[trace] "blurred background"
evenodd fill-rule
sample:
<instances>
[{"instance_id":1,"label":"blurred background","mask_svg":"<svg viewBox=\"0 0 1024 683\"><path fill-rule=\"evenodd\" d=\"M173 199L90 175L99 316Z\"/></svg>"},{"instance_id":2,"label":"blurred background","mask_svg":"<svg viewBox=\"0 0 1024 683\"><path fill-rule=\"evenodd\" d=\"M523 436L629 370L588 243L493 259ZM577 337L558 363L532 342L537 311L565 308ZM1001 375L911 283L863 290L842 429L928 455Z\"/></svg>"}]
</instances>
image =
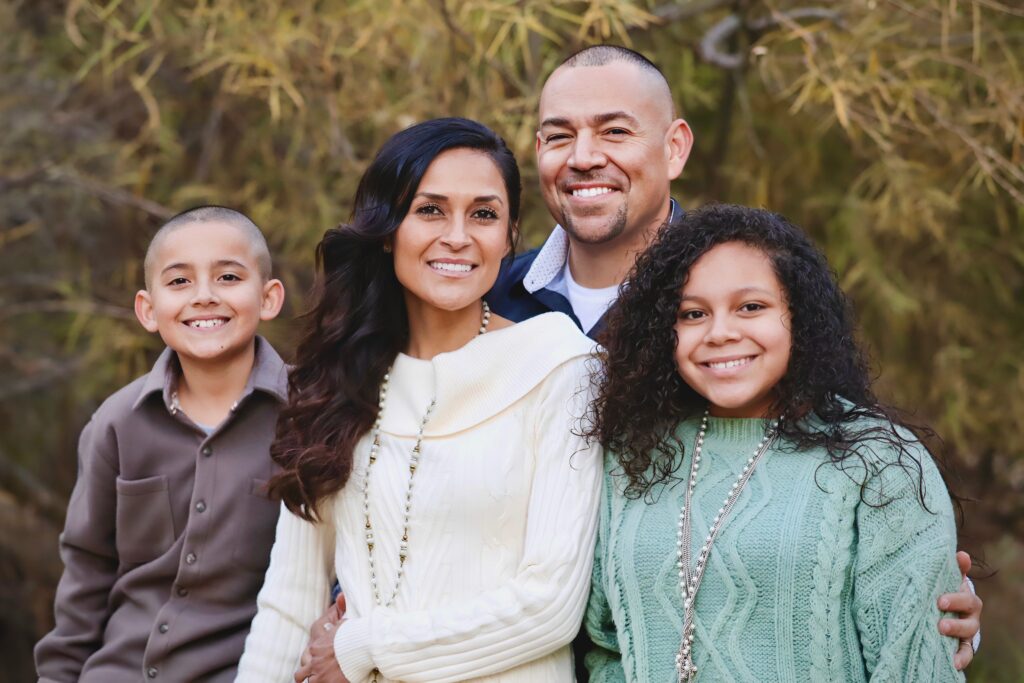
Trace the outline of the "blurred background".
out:
<instances>
[{"instance_id":1,"label":"blurred background","mask_svg":"<svg viewBox=\"0 0 1024 683\"><path fill-rule=\"evenodd\" d=\"M202 202L225 204L247 211L265 230L290 299L282 317L264 331L287 358L294 341L294 320L311 283L313 247L325 229L348 218L357 179L380 144L395 131L426 118L457 114L481 120L505 135L525 173L524 246L538 246L552 225L537 188L533 148L539 86L563 56L587 44L612 41L641 51L664 69L681 112L695 131L696 147L673 193L685 207L716 200L765 206L785 214L820 241L858 308L862 331L879 373L881 395L934 426L945 440L954 490L968 499L960 545L975 557L978 589L985 601L982 648L969 672L972 681L1024 681L1024 204L1024 7L1019 0L704 0L564 1L506 0L4 0L0 10L0 169L0 663L0 680L34 681L30 647L51 626L53 590L61 570L56 541L76 474L76 436L100 401L149 367L161 345L136 324L131 308L146 243L163 219Z\"/></svg>"}]
</instances>

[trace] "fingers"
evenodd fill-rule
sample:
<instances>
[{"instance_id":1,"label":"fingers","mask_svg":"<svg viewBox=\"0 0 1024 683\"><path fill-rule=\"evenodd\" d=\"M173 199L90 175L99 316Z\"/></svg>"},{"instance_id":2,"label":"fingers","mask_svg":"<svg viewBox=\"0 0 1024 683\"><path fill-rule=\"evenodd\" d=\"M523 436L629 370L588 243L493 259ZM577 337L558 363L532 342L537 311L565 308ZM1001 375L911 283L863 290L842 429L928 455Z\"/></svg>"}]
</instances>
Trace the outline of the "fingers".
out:
<instances>
[{"instance_id":1,"label":"fingers","mask_svg":"<svg viewBox=\"0 0 1024 683\"><path fill-rule=\"evenodd\" d=\"M939 631L944 635L961 639L969 640L973 639L978 630L978 622L974 619L950 619L941 619L939 623Z\"/></svg>"},{"instance_id":2,"label":"fingers","mask_svg":"<svg viewBox=\"0 0 1024 683\"><path fill-rule=\"evenodd\" d=\"M970 618L977 621L980 617L982 606L982 601L974 594L962 591L955 593L948 593L940 596L937 603L940 610L957 614L961 618Z\"/></svg>"},{"instance_id":3,"label":"fingers","mask_svg":"<svg viewBox=\"0 0 1024 683\"><path fill-rule=\"evenodd\" d=\"M961 572L962 576L966 578L971 568L972 564L970 555L966 552L962 551L958 551L956 554L957 563Z\"/></svg>"},{"instance_id":4,"label":"fingers","mask_svg":"<svg viewBox=\"0 0 1024 683\"><path fill-rule=\"evenodd\" d=\"M300 667L305 667L309 665L312 660L312 655L308 647L303 650L300 660Z\"/></svg>"},{"instance_id":5,"label":"fingers","mask_svg":"<svg viewBox=\"0 0 1024 683\"><path fill-rule=\"evenodd\" d=\"M312 674L312 666L308 663L301 666L296 672L293 677L295 683L305 683Z\"/></svg>"},{"instance_id":6,"label":"fingers","mask_svg":"<svg viewBox=\"0 0 1024 683\"><path fill-rule=\"evenodd\" d=\"M969 640L961 640L959 647L954 656L954 665L957 670L960 671L964 670L971 662L973 660L974 652L973 648Z\"/></svg>"}]
</instances>

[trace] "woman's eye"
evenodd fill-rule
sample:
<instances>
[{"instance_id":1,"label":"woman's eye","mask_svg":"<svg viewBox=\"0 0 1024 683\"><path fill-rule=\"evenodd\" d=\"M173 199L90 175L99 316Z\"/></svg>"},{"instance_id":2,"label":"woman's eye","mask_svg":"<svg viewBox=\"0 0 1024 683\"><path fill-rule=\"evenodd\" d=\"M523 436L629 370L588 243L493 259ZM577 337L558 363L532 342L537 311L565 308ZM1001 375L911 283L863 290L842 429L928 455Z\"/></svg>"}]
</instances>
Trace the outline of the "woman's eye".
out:
<instances>
[{"instance_id":1,"label":"woman's eye","mask_svg":"<svg viewBox=\"0 0 1024 683\"><path fill-rule=\"evenodd\" d=\"M422 215L441 215L442 213L441 209L438 205L434 204L424 204L416 209L416 213Z\"/></svg>"},{"instance_id":2,"label":"woman's eye","mask_svg":"<svg viewBox=\"0 0 1024 683\"><path fill-rule=\"evenodd\" d=\"M490 208L479 208L472 214L474 218L490 221L497 220L499 216L496 211Z\"/></svg>"}]
</instances>

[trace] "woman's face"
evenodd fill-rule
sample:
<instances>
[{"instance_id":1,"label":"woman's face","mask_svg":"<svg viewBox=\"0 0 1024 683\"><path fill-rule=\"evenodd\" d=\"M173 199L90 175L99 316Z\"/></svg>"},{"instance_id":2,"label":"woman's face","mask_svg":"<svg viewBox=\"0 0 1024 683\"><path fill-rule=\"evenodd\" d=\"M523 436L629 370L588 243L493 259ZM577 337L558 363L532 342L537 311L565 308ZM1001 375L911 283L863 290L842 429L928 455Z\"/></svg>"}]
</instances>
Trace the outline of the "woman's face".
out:
<instances>
[{"instance_id":1,"label":"woman's face","mask_svg":"<svg viewBox=\"0 0 1024 683\"><path fill-rule=\"evenodd\" d=\"M767 255L758 249L736 241L713 247L696 261L684 287L675 329L677 340L675 359L679 373L685 382L708 401L712 415L735 417L765 417L772 404L774 389L787 370L792 343L789 321L789 311L784 292Z\"/></svg>"},{"instance_id":2,"label":"woman's face","mask_svg":"<svg viewBox=\"0 0 1024 683\"><path fill-rule=\"evenodd\" d=\"M496 281L501 261L509 249L509 202L503 178L493 160L484 153L469 149L451 149L437 156L428 168L417 189L408 213L393 237L393 253L396 276L406 291L406 302L410 307L425 306L448 311L460 310L477 302Z\"/></svg>"}]
</instances>

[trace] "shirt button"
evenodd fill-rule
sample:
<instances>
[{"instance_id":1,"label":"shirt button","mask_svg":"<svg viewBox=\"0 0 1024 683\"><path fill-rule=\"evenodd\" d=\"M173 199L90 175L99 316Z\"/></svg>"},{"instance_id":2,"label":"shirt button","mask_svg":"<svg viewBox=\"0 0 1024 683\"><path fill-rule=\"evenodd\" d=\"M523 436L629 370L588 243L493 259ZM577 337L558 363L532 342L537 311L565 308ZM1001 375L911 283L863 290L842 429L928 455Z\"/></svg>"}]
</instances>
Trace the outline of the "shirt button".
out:
<instances>
[{"instance_id":1,"label":"shirt button","mask_svg":"<svg viewBox=\"0 0 1024 683\"><path fill-rule=\"evenodd\" d=\"M195 553L189 552L191 553L188 553L185 559L186 559L186 563L191 565L195 563L197 559L197 557Z\"/></svg>"},{"instance_id":2,"label":"shirt button","mask_svg":"<svg viewBox=\"0 0 1024 683\"><path fill-rule=\"evenodd\" d=\"M158 675L158 671L156 667L149 667L147 670L147 676L150 678L154 678Z\"/></svg>"},{"instance_id":3,"label":"shirt button","mask_svg":"<svg viewBox=\"0 0 1024 683\"><path fill-rule=\"evenodd\" d=\"M205 501L201 501L197 502L195 506L195 510L200 513L206 512L207 506Z\"/></svg>"},{"instance_id":4,"label":"shirt button","mask_svg":"<svg viewBox=\"0 0 1024 683\"><path fill-rule=\"evenodd\" d=\"M176 592L178 596L183 597L187 596L188 594L188 589L184 587L178 587Z\"/></svg>"},{"instance_id":5,"label":"shirt button","mask_svg":"<svg viewBox=\"0 0 1024 683\"><path fill-rule=\"evenodd\" d=\"M169 626L167 623L163 623L159 625L159 632L163 634L167 633L169 630Z\"/></svg>"},{"instance_id":6,"label":"shirt button","mask_svg":"<svg viewBox=\"0 0 1024 683\"><path fill-rule=\"evenodd\" d=\"M203 456L207 457L211 456L213 452L211 447L207 445L202 447L201 451L200 451Z\"/></svg>"}]
</instances>

